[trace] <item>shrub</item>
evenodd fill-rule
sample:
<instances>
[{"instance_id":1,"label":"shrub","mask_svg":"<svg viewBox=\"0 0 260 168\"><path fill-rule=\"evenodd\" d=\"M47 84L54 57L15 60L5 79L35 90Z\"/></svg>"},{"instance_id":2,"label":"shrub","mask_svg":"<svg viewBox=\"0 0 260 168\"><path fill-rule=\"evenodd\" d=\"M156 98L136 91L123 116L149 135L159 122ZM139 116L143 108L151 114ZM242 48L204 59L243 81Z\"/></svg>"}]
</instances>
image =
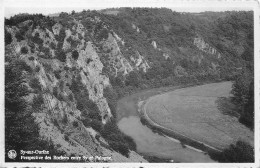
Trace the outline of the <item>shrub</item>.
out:
<instances>
[{"instance_id":1,"label":"shrub","mask_svg":"<svg viewBox=\"0 0 260 168\"><path fill-rule=\"evenodd\" d=\"M101 136L98 134L96 134L95 138L99 141Z\"/></svg>"},{"instance_id":2,"label":"shrub","mask_svg":"<svg viewBox=\"0 0 260 168\"><path fill-rule=\"evenodd\" d=\"M38 110L41 109L42 105L43 103L44 105L44 99L42 94L37 94L39 95L34 96L32 107L34 110Z\"/></svg>"},{"instance_id":3,"label":"shrub","mask_svg":"<svg viewBox=\"0 0 260 168\"><path fill-rule=\"evenodd\" d=\"M65 141L69 141L69 138L67 134L65 134L64 137Z\"/></svg>"},{"instance_id":4,"label":"shrub","mask_svg":"<svg viewBox=\"0 0 260 168\"><path fill-rule=\"evenodd\" d=\"M76 40L73 40L71 36L66 40L71 44L71 48L76 48L80 42Z\"/></svg>"},{"instance_id":5,"label":"shrub","mask_svg":"<svg viewBox=\"0 0 260 168\"><path fill-rule=\"evenodd\" d=\"M69 99L72 103L74 101L73 94L70 94L69 97Z\"/></svg>"},{"instance_id":6,"label":"shrub","mask_svg":"<svg viewBox=\"0 0 260 168\"><path fill-rule=\"evenodd\" d=\"M62 50L57 50L55 51L56 57L56 58L62 62L66 62L66 55L64 51Z\"/></svg>"},{"instance_id":7,"label":"shrub","mask_svg":"<svg viewBox=\"0 0 260 168\"><path fill-rule=\"evenodd\" d=\"M88 64L92 61L94 61L92 59L88 58L87 60L87 64Z\"/></svg>"},{"instance_id":8,"label":"shrub","mask_svg":"<svg viewBox=\"0 0 260 168\"><path fill-rule=\"evenodd\" d=\"M60 79L61 78L60 73L60 71L54 71L54 74L57 79Z\"/></svg>"},{"instance_id":9,"label":"shrub","mask_svg":"<svg viewBox=\"0 0 260 168\"><path fill-rule=\"evenodd\" d=\"M55 87L53 89L53 94L57 99L58 97L58 89L59 88Z\"/></svg>"},{"instance_id":10,"label":"shrub","mask_svg":"<svg viewBox=\"0 0 260 168\"><path fill-rule=\"evenodd\" d=\"M41 46L43 43L43 41L40 37L39 33L35 33L35 34L32 38L31 40L35 43Z\"/></svg>"},{"instance_id":11,"label":"shrub","mask_svg":"<svg viewBox=\"0 0 260 168\"><path fill-rule=\"evenodd\" d=\"M38 66L36 66L35 71L38 72L40 71L40 67Z\"/></svg>"},{"instance_id":12,"label":"shrub","mask_svg":"<svg viewBox=\"0 0 260 168\"><path fill-rule=\"evenodd\" d=\"M77 121L73 121L73 125L74 127L78 127L78 122Z\"/></svg>"},{"instance_id":13,"label":"shrub","mask_svg":"<svg viewBox=\"0 0 260 168\"><path fill-rule=\"evenodd\" d=\"M20 34L22 33L18 32L15 34L15 36L18 42L21 42L19 41L24 40L24 37Z\"/></svg>"},{"instance_id":14,"label":"shrub","mask_svg":"<svg viewBox=\"0 0 260 168\"><path fill-rule=\"evenodd\" d=\"M35 58L32 56L31 55L28 59L31 61L34 61Z\"/></svg>"},{"instance_id":15,"label":"shrub","mask_svg":"<svg viewBox=\"0 0 260 168\"><path fill-rule=\"evenodd\" d=\"M134 150L136 150L136 144L132 138L133 137L127 136L129 135L124 135L124 139L127 143L129 147L129 149L136 151Z\"/></svg>"},{"instance_id":16,"label":"shrub","mask_svg":"<svg viewBox=\"0 0 260 168\"><path fill-rule=\"evenodd\" d=\"M65 113L64 116L62 120L62 123L65 124L68 122L68 117Z\"/></svg>"},{"instance_id":17,"label":"shrub","mask_svg":"<svg viewBox=\"0 0 260 168\"><path fill-rule=\"evenodd\" d=\"M38 91L41 91L41 85L38 79L39 78L33 78L29 83L30 86L34 89Z\"/></svg>"},{"instance_id":18,"label":"shrub","mask_svg":"<svg viewBox=\"0 0 260 168\"><path fill-rule=\"evenodd\" d=\"M21 50L22 55L23 54L27 54L28 52L28 51L27 47L22 47Z\"/></svg>"},{"instance_id":19,"label":"shrub","mask_svg":"<svg viewBox=\"0 0 260 168\"><path fill-rule=\"evenodd\" d=\"M75 60L77 60L79 56L79 54L75 49L72 53L72 58Z\"/></svg>"},{"instance_id":20,"label":"shrub","mask_svg":"<svg viewBox=\"0 0 260 168\"><path fill-rule=\"evenodd\" d=\"M66 67L65 65L64 70L68 71L70 69L67 65Z\"/></svg>"},{"instance_id":21,"label":"shrub","mask_svg":"<svg viewBox=\"0 0 260 168\"><path fill-rule=\"evenodd\" d=\"M53 49L57 48L56 47L55 43L53 42L50 43L50 48Z\"/></svg>"},{"instance_id":22,"label":"shrub","mask_svg":"<svg viewBox=\"0 0 260 168\"><path fill-rule=\"evenodd\" d=\"M84 117L84 119L82 121L85 127L91 127L91 119L87 117Z\"/></svg>"},{"instance_id":23,"label":"shrub","mask_svg":"<svg viewBox=\"0 0 260 168\"><path fill-rule=\"evenodd\" d=\"M117 151L124 155L124 156L128 157L129 152L129 148L131 150L136 150L136 145L132 138L122 133L117 126L115 121L113 120L107 123L100 132L102 136L103 137L105 138L113 150Z\"/></svg>"},{"instance_id":24,"label":"shrub","mask_svg":"<svg viewBox=\"0 0 260 168\"><path fill-rule=\"evenodd\" d=\"M103 130L103 125L101 121L94 119L93 118L90 124L90 126L94 129L99 132L101 132L102 128Z\"/></svg>"},{"instance_id":25,"label":"shrub","mask_svg":"<svg viewBox=\"0 0 260 168\"><path fill-rule=\"evenodd\" d=\"M19 69L21 70L25 70L25 71L30 73L31 71L32 73L32 68L28 65L27 64L24 60L19 60L17 63L17 67L21 68Z\"/></svg>"},{"instance_id":26,"label":"shrub","mask_svg":"<svg viewBox=\"0 0 260 168\"><path fill-rule=\"evenodd\" d=\"M56 40L59 42L63 43L64 39L66 36L65 30L63 27L60 31L58 37L56 34Z\"/></svg>"},{"instance_id":27,"label":"shrub","mask_svg":"<svg viewBox=\"0 0 260 168\"><path fill-rule=\"evenodd\" d=\"M7 32L5 28L5 45L11 44L12 40L12 35L8 32Z\"/></svg>"},{"instance_id":28,"label":"shrub","mask_svg":"<svg viewBox=\"0 0 260 168\"><path fill-rule=\"evenodd\" d=\"M236 144L231 144L228 148L223 151L219 153L213 152L209 153L211 157L212 158L220 162L229 163L253 163L254 161L254 149L252 146L245 142L241 141L237 141Z\"/></svg>"},{"instance_id":29,"label":"shrub","mask_svg":"<svg viewBox=\"0 0 260 168\"><path fill-rule=\"evenodd\" d=\"M48 59L49 58L51 58L51 56L50 49L46 47L41 46L40 49L40 51L44 53L44 56L41 57Z\"/></svg>"},{"instance_id":30,"label":"shrub","mask_svg":"<svg viewBox=\"0 0 260 168\"><path fill-rule=\"evenodd\" d=\"M58 127L59 129L59 125L57 119L54 119L53 122L54 126Z\"/></svg>"},{"instance_id":31,"label":"shrub","mask_svg":"<svg viewBox=\"0 0 260 168\"><path fill-rule=\"evenodd\" d=\"M110 141L108 142L112 149L116 151L121 153L123 155L127 157L129 156L129 152L128 148L126 144L114 141Z\"/></svg>"},{"instance_id":32,"label":"shrub","mask_svg":"<svg viewBox=\"0 0 260 168\"><path fill-rule=\"evenodd\" d=\"M100 32L98 36L97 37L98 41L99 40L107 39L108 37L108 35L109 31L105 28L103 28Z\"/></svg>"}]
</instances>

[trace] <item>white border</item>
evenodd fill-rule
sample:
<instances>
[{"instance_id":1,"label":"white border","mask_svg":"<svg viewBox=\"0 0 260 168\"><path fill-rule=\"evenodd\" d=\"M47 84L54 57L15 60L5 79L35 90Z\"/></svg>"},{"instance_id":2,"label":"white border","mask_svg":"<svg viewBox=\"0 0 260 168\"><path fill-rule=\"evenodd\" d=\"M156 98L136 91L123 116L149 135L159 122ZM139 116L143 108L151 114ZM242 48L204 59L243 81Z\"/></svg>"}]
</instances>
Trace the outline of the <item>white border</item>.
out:
<instances>
[{"instance_id":1,"label":"white border","mask_svg":"<svg viewBox=\"0 0 260 168\"><path fill-rule=\"evenodd\" d=\"M260 159L259 152L260 148L259 143L260 139L259 128L260 123L259 116L260 118L259 101L259 76L260 72L259 65L260 42L259 11L260 7L259 2L255 0L245 1L234 1L206 0L188 0L182 1L160 0L145 0L141 1L137 0L85 0L12 0L0 0L0 10L1 20L0 24L2 28L0 30L0 53L1 57L0 66L1 77L0 84L0 107L0 153L0 167L4 166L9 167L23 167L27 166L52 167L100 167L100 168L107 167L159 167L167 168L168 167L237 167L260 167ZM72 11L73 9L76 11L82 11L83 7L86 9L95 9L115 7L165 7L174 9L178 12L186 12L190 10L194 12L202 10L214 11L231 10L243 10L252 9L254 12L254 28L255 46L254 50L255 62L255 114L255 122L255 163L249 164L237 163L180 163L176 164L170 163L101 163L5 163L4 158L4 87L4 16L10 9L18 11L22 8L33 9L53 9L62 8L67 12L66 10ZM42 13L48 14L48 10L46 10ZM28 10L29 14L32 11Z\"/></svg>"}]
</instances>

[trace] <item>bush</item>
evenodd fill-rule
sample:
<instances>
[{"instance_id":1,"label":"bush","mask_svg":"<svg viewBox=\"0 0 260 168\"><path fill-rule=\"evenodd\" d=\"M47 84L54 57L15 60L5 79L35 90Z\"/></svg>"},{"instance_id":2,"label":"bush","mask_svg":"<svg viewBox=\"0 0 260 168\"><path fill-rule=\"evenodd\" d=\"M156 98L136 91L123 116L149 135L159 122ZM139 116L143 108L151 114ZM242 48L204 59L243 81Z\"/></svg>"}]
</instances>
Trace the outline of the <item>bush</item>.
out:
<instances>
[{"instance_id":1,"label":"bush","mask_svg":"<svg viewBox=\"0 0 260 168\"><path fill-rule=\"evenodd\" d=\"M5 45L11 44L12 40L12 35L8 32L7 32L5 28Z\"/></svg>"},{"instance_id":2,"label":"bush","mask_svg":"<svg viewBox=\"0 0 260 168\"><path fill-rule=\"evenodd\" d=\"M65 30L63 27L60 31L58 37L56 34L56 39L58 42L63 43L64 39L66 36Z\"/></svg>"},{"instance_id":3,"label":"bush","mask_svg":"<svg viewBox=\"0 0 260 168\"><path fill-rule=\"evenodd\" d=\"M122 133L117 126L114 120L112 120L106 124L100 132L102 136L103 137L104 137L111 147L114 150L119 152L128 158L129 150L136 150L136 145L132 138Z\"/></svg>"},{"instance_id":4,"label":"bush","mask_svg":"<svg viewBox=\"0 0 260 168\"><path fill-rule=\"evenodd\" d=\"M44 104L44 99L42 94L37 94L39 95L34 96L32 107L34 110L38 110L37 111L41 109L43 104Z\"/></svg>"},{"instance_id":5,"label":"bush","mask_svg":"<svg viewBox=\"0 0 260 168\"><path fill-rule=\"evenodd\" d=\"M45 59L51 58L51 56L50 49L46 47L42 47L44 46L40 47L40 51L44 53L44 54L43 58L47 58Z\"/></svg>"},{"instance_id":6,"label":"bush","mask_svg":"<svg viewBox=\"0 0 260 168\"><path fill-rule=\"evenodd\" d=\"M32 72L32 68L28 65L27 64L24 60L21 60L17 61L17 66L20 70L24 71L23 70L30 73Z\"/></svg>"},{"instance_id":7,"label":"bush","mask_svg":"<svg viewBox=\"0 0 260 168\"><path fill-rule=\"evenodd\" d=\"M90 126L94 129L99 132L101 132L103 128L103 126L102 122L96 119L92 119L91 123L90 121Z\"/></svg>"},{"instance_id":8,"label":"bush","mask_svg":"<svg viewBox=\"0 0 260 168\"><path fill-rule=\"evenodd\" d=\"M34 61L36 59L32 56L31 55L28 59L31 61Z\"/></svg>"},{"instance_id":9,"label":"bush","mask_svg":"<svg viewBox=\"0 0 260 168\"><path fill-rule=\"evenodd\" d=\"M77 121L73 121L73 125L74 127L78 127L78 122Z\"/></svg>"},{"instance_id":10,"label":"bush","mask_svg":"<svg viewBox=\"0 0 260 168\"><path fill-rule=\"evenodd\" d=\"M55 87L53 89L53 94L57 99L58 97L58 89L59 88Z\"/></svg>"},{"instance_id":11,"label":"bush","mask_svg":"<svg viewBox=\"0 0 260 168\"><path fill-rule=\"evenodd\" d=\"M69 138L67 134L65 134L64 137L65 141L69 141Z\"/></svg>"},{"instance_id":12,"label":"bush","mask_svg":"<svg viewBox=\"0 0 260 168\"><path fill-rule=\"evenodd\" d=\"M53 49L57 48L56 47L55 43L53 42L50 43L50 48Z\"/></svg>"},{"instance_id":13,"label":"bush","mask_svg":"<svg viewBox=\"0 0 260 168\"><path fill-rule=\"evenodd\" d=\"M60 71L54 71L54 74L57 79L60 79L61 78L60 73Z\"/></svg>"},{"instance_id":14,"label":"bush","mask_svg":"<svg viewBox=\"0 0 260 168\"><path fill-rule=\"evenodd\" d=\"M254 148L247 143L242 141L237 141L235 145L233 144L231 144L229 148L225 149L223 152L217 153L211 152L210 154L211 158L220 162L229 163L253 163L254 161Z\"/></svg>"},{"instance_id":15,"label":"bush","mask_svg":"<svg viewBox=\"0 0 260 168\"><path fill-rule=\"evenodd\" d=\"M39 78L33 78L29 83L30 86L34 89L38 91L41 91L41 85L38 79Z\"/></svg>"},{"instance_id":16,"label":"bush","mask_svg":"<svg viewBox=\"0 0 260 168\"><path fill-rule=\"evenodd\" d=\"M56 57L56 58L62 62L66 62L66 55L64 51L62 50L57 50L55 51Z\"/></svg>"},{"instance_id":17,"label":"bush","mask_svg":"<svg viewBox=\"0 0 260 168\"><path fill-rule=\"evenodd\" d=\"M72 58L75 60L77 60L79 56L79 54L75 49L72 53Z\"/></svg>"},{"instance_id":18,"label":"bush","mask_svg":"<svg viewBox=\"0 0 260 168\"><path fill-rule=\"evenodd\" d=\"M33 42L39 45L39 46L43 45L43 41L40 37L39 33L35 33L35 35L31 38L32 42Z\"/></svg>"},{"instance_id":19,"label":"bush","mask_svg":"<svg viewBox=\"0 0 260 168\"><path fill-rule=\"evenodd\" d=\"M91 127L91 119L87 117L84 117L84 119L82 121L85 127Z\"/></svg>"},{"instance_id":20,"label":"bush","mask_svg":"<svg viewBox=\"0 0 260 168\"><path fill-rule=\"evenodd\" d=\"M110 141L108 142L111 148L116 151L121 153L123 155L127 157L129 156L129 152L128 148L126 144L114 141Z\"/></svg>"},{"instance_id":21,"label":"bush","mask_svg":"<svg viewBox=\"0 0 260 168\"><path fill-rule=\"evenodd\" d=\"M68 38L67 37L67 41L71 44L71 48L77 48L77 47L80 42L76 40L73 40L71 36Z\"/></svg>"},{"instance_id":22,"label":"bush","mask_svg":"<svg viewBox=\"0 0 260 168\"><path fill-rule=\"evenodd\" d=\"M18 42L21 42L19 41L24 40L24 37L20 34L22 33L18 32L15 34L15 36Z\"/></svg>"},{"instance_id":23,"label":"bush","mask_svg":"<svg viewBox=\"0 0 260 168\"><path fill-rule=\"evenodd\" d=\"M35 71L38 72L40 71L40 67L38 66L36 66Z\"/></svg>"},{"instance_id":24,"label":"bush","mask_svg":"<svg viewBox=\"0 0 260 168\"><path fill-rule=\"evenodd\" d=\"M64 116L62 120L62 123L65 124L68 122L68 118L67 114L64 114Z\"/></svg>"},{"instance_id":25,"label":"bush","mask_svg":"<svg viewBox=\"0 0 260 168\"><path fill-rule=\"evenodd\" d=\"M22 55L23 54L27 54L28 52L28 51L27 47L22 47L21 50Z\"/></svg>"}]
</instances>

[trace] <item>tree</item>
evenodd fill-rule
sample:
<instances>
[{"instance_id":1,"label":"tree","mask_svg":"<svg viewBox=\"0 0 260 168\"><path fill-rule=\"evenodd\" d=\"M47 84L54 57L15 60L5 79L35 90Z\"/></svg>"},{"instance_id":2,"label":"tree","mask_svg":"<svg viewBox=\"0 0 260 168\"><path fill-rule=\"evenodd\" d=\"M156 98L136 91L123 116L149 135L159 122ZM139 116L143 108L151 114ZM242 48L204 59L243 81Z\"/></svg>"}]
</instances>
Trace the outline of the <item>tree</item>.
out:
<instances>
[{"instance_id":1,"label":"tree","mask_svg":"<svg viewBox=\"0 0 260 168\"><path fill-rule=\"evenodd\" d=\"M12 40L12 36L5 28L4 34L5 32L5 45L11 44Z\"/></svg>"},{"instance_id":2,"label":"tree","mask_svg":"<svg viewBox=\"0 0 260 168\"><path fill-rule=\"evenodd\" d=\"M35 145L38 139L38 126L34 123L34 119L31 113L32 113L28 108L27 104L23 97L28 95L28 91L24 84L24 78L21 70L16 66L17 61L11 63L5 67L5 147L6 153L10 150L14 150L18 151L21 149L27 149Z\"/></svg>"},{"instance_id":3,"label":"tree","mask_svg":"<svg viewBox=\"0 0 260 168\"><path fill-rule=\"evenodd\" d=\"M247 96L247 101L244 106L243 111L239 119L239 123L240 122L244 124L250 128L250 129L254 129L254 84L253 80L250 84L249 88L249 92Z\"/></svg>"},{"instance_id":4,"label":"tree","mask_svg":"<svg viewBox=\"0 0 260 168\"><path fill-rule=\"evenodd\" d=\"M211 157L216 160L223 163L250 163L254 162L254 149L252 146L245 142L241 141L237 141L236 144L232 144L226 149L224 151L213 156L212 154Z\"/></svg>"},{"instance_id":5,"label":"tree","mask_svg":"<svg viewBox=\"0 0 260 168\"><path fill-rule=\"evenodd\" d=\"M5 162L13 161L18 162L16 161L21 161L19 156L19 152L21 149L26 150L48 150L51 154L60 155L65 153L63 152L57 151L51 141L47 141L43 140L39 137L39 129L37 124L36 124L32 115L32 111L27 103L23 97L28 95L28 90L25 85L25 79L23 74L23 70L19 65L21 61L19 60L11 60L5 67L5 155ZM14 150L18 152L18 157L12 160L7 157L8 150Z\"/></svg>"}]
</instances>

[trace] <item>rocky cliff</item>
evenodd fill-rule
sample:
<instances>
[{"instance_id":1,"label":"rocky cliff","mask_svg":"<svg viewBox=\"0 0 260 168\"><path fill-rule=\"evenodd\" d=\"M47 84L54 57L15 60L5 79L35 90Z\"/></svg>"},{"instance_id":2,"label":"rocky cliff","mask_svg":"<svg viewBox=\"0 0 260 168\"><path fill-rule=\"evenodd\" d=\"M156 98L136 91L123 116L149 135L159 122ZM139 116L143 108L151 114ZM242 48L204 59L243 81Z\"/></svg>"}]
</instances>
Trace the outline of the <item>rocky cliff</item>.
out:
<instances>
[{"instance_id":1,"label":"rocky cliff","mask_svg":"<svg viewBox=\"0 0 260 168\"><path fill-rule=\"evenodd\" d=\"M104 147L104 143L109 146L105 139L100 138L100 133L83 123L83 119L92 115L98 116L104 125L111 120L112 115L106 99L103 94L105 88L111 87L110 82L108 77L102 74L103 65L98 54L98 49L91 39L99 32L90 32L82 25L80 20L72 20L71 27L66 27L60 23L55 23L51 28L47 28L37 25L31 20L27 20L15 26L5 26L6 33L11 34L11 43L6 45L6 60L11 60L10 57L15 57L23 61L29 70L24 72L26 75L27 86L30 90L30 94L26 99L31 106L35 120L39 127L39 132L42 139L52 141L58 151L64 151L67 155L88 156L112 156L112 161L116 162L120 161L133 162L146 161L134 151L130 151L129 158L109 148ZM131 61L126 59L121 53L117 43L123 43L115 33L109 33L108 38L99 41L103 49L107 54L105 60L108 61L106 67L110 69L110 73L116 76L120 72L126 75L135 68L139 68L143 58L140 56L138 64L135 64L135 60L130 64ZM100 23L100 19L96 17L88 19L94 24ZM79 99L85 99L84 102L89 104L79 104ZM95 112L90 108L95 106ZM146 70L147 63L143 67ZM85 105L90 109L84 109Z\"/></svg>"},{"instance_id":2,"label":"rocky cliff","mask_svg":"<svg viewBox=\"0 0 260 168\"><path fill-rule=\"evenodd\" d=\"M240 57L246 57L249 47L251 35L246 31L250 25L249 21L239 27L234 25L231 37L222 30L223 24L219 20L231 14L214 14L215 22L206 20L207 16L173 12L169 9L123 8L112 12L106 11L85 11L70 14L64 13L52 18L39 15L18 15L5 22L5 61L7 66L13 59L23 61L21 70L25 76L26 86L31 93L24 99L29 103L36 122L39 126L39 131L41 138L52 142L57 150L62 151L69 155L112 155L115 161L145 161L141 156L133 152L136 147L132 139L121 133L115 125L116 115L116 100L121 96L143 89L202 81L230 80L244 64ZM234 39L238 36L242 38L240 42Z\"/></svg>"}]
</instances>

